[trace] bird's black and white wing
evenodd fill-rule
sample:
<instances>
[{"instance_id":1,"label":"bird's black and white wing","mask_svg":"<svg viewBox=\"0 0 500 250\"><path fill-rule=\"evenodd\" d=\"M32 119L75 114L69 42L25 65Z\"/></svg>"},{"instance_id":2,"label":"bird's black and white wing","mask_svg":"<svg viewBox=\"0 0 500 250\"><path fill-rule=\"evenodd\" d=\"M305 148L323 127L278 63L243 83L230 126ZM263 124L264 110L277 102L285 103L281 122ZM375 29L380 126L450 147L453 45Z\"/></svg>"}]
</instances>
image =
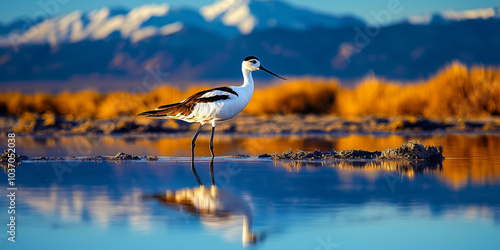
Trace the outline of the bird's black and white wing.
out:
<instances>
[{"instance_id":1,"label":"bird's black and white wing","mask_svg":"<svg viewBox=\"0 0 500 250\"><path fill-rule=\"evenodd\" d=\"M172 118L189 117L193 112L198 104L204 104L217 103L218 101L227 100L233 97L237 97L239 94L230 87L219 87L217 88L211 89L199 92L195 94L178 103L163 105L159 107L154 110L144 112L138 115L140 116L143 115L150 117L167 117Z\"/></svg>"}]
</instances>

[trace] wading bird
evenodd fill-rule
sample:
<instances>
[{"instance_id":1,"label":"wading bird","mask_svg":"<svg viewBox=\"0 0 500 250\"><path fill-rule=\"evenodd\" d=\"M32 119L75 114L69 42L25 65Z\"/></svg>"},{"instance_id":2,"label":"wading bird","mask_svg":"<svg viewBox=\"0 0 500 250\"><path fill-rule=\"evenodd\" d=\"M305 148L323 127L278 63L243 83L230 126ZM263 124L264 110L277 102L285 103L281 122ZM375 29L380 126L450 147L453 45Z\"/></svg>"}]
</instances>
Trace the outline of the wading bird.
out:
<instances>
[{"instance_id":1,"label":"wading bird","mask_svg":"<svg viewBox=\"0 0 500 250\"><path fill-rule=\"evenodd\" d=\"M142 116L171 119L177 119L192 123L196 122L201 123L193 138L191 144L191 160L194 161L194 150L196 140L204 124L210 123L212 126L211 136L209 145L212 158L214 157L213 146L213 142L215 127L217 122L227 120L234 117L244 109L251 99L254 89L254 82L252 76L252 72L258 70L262 70L285 81L286 79L268 70L262 66L258 58L254 56L247 56L242 63L242 70L244 81L241 86L228 86L215 88L199 92L178 103L164 105L159 107L154 110L144 112L138 115Z\"/></svg>"}]
</instances>

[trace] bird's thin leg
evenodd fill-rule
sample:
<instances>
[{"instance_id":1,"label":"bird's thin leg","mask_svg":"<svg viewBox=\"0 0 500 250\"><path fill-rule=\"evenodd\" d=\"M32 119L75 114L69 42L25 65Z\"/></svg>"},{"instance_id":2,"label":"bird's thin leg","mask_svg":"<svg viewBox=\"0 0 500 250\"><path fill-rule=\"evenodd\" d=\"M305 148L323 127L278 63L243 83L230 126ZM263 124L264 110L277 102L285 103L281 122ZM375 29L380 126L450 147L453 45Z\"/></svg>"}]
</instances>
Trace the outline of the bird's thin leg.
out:
<instances>
[{"instance_id":1,"label":"bird's thin leg","mask_svg":"<svg viewBox=\"0 0 500 250\"><path fill-rule=\"evenodd\" d=\"M211 137L209 147L210 149L212 158L211 158L209 167L210 171L212 185L215 186L214 177L214 172L213 168L214 156L215 156L213 150L213 142L215 130L216 121L212 124Z\"/></svg>"},{"instance_id":2,"label":"bird's thin leg","mask_svg":"<svg viewBox=\"0 0 500 250\"><path fill-rule=\"evenodd\" d=\"M200 186L203 186L203 184L202 184L198 175L196 171L194 166L194 162L192 160L191 169L197 181Z\"/></svg>"},{"instance_id":3,"label":"bird's thin leg","mask_svg":"<svg viewBox=\"0 0 500 250\"><path fill-rule=\"evenodd\" d=\"M215 185L214 178L214 174L213 165L214 159L212 156L209 167L210 171L212 185Z\"/></svg>"},{"instance_id":4,"label":"bird's thin leg","mask_svg":"<svg viewBox=\"0 0 500 250\"><path fill-rule=\"evenodd\" d=\"M213 142L215 129L215 125L212 126L211 135L210 143L209 145L212 158L213 160L214 156L213 148Z\"/></svg>"},{"instance_id":5,"label":"bird's thin leg","mask_svg":"<svg viewBox=\"0 0 500 250\"><path fill-rule=\"evenodd\" d=\"M200 123L200 125L193 138L191 144L191 163L192 171L194 168L194 153L195 143L199 133L200 133L201 130L203 126L204 125Z\"/></svg>"}]
</instances>

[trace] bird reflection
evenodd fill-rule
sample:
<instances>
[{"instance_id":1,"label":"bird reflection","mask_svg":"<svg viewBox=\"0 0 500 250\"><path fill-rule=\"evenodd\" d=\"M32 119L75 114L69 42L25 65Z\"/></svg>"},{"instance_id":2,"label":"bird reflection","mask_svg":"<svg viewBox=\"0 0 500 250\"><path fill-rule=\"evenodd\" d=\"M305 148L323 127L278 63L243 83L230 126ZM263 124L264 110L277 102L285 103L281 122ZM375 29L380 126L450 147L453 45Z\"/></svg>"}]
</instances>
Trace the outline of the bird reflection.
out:
<instances>
[{"instance_id":1,"label":"bird reflection","mask_svg":"<svg viewBox=\"0 0 500 250\"><path fill-rule=\"evenodd\" d=\"M164 194L151 196L169 207L178 209L200 217L202 224L208 229L213 230L224 231L226 235L234 234L237 228L242 228L242 242L244 246L261 241L263 237L260 234L253 232L253 216L251 208L248 201L228 190L216 186L214 180L213 157L210 162L211 187L207 187L203 185L197 173L193 162L191 162L191 169L199 186L174 190L166 190Z\"/></svg>"}]
</instances>

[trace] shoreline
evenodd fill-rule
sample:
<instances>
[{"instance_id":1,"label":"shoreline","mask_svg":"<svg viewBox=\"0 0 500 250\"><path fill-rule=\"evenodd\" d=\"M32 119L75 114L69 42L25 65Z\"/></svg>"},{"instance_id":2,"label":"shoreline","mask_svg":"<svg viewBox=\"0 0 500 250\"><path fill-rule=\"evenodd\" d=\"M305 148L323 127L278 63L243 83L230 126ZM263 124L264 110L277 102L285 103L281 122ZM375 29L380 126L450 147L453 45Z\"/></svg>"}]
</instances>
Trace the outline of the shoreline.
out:
<instances>
[{"instance_id":1,"label":"shoreline","mask_svg":"<svg viewBox=\"0 0 500 250\"><path fill-rule=\"evenodd\" d=\"M436 118L414 117L379 117L369 116L353 118L325 115L288 115L258 116L243 114L230 120L218 123L216 131L221 134L238 134L250 136L261 135L331 135L347 133L370 134L391 134L400 133L404 134L437 133L469 133L500 132L500 116L490 116L478 118ZM0 116L0 132L4 133L11 132L21 135L121 135L127 134L132 135L180 135L193 133L199 125L172 120L166 120L126 116L113 119L98 120L82 119L68 119L51 115L30 115L19 117Z\"/></svg>"},{"instance_id":2,"label":"shoreline","mask_svg":"<svg viewBox=\"0 0 500 250\"><path fill-rule=\"evenodd\" d=\"M319 160L323 161L330 160L371 160L380 161L389 160L422 161L430 163L440 163L445 159L443 156L443 146L424 145L417 141L410 141L397 148L391 148L380 151L372 151L349 149L350 150L330 151L322 152L318 150L310 151L297 150L296 152L288 150L281 153L267 154L267 153L256 156L244 155L233 155L216 157L216 159L266 159L276 161L303 160L312 161ZM103 161L110 162L135 161L157 161L160 159L174 159L183 157L161 156L152 155L146 156L132 155L122 152L120 152L113 156L75 156L59 157L39 156L30 158L20 154L16 154L14 164L19 164L26 161L31 162L55 162L62 161L99 162ZM0 163L6 163L10 160L8 152L4 152L0 157Z\"/></svg>"}]
</instances>

